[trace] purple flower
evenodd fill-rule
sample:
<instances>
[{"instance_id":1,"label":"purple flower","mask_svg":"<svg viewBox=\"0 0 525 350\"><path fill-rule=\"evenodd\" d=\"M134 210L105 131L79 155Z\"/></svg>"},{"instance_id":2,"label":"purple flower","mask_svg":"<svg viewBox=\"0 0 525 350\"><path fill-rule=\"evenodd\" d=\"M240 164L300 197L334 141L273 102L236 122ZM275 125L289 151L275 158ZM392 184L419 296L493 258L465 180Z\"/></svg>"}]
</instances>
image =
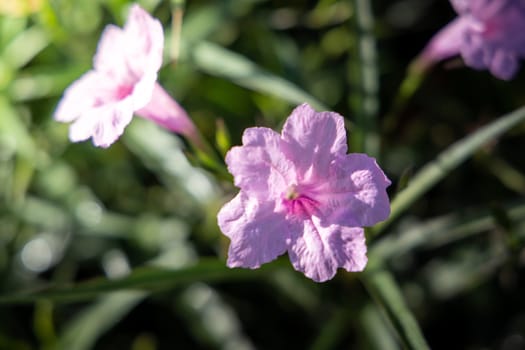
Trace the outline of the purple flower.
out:
<instances>
[{"instance_id":1,"label":"purple flower","mask_svg":"<svg viewBox=\"0 0 525 350\"><path fill-rule=\"evenodd\" d=\"M385 189L390 183L374 159L362 154L346 154L347 144L343 118L334 112L317 113L306 103L295 108L286 122L281 135L268 128L247 128L242 137L243 146L232 147L225 159L229 170L233 175L235 185L241 189L238 195L221 209L218 215L218 223L223 233L231 239L227 263L229 267L257 268L287 252L294 268L314 280L320 282L331 279L339 266L350 271L362 271L367 262L364 231L360 226L369 226L386 219L390 211L389 200Z\"/></svg>"},{"instance_id":2,"label":"purple flower","mask_svg":"<svg viewBox=\"0 0 525 350\"><path fill-rule=\"evenodd\" d=\"M489 69L492 74L501 79L507 80L513 78L519 67L518 59L525 57L525 2L521 0L451 0L452 5L459 16L435 35L424 50L419 62L426 66L430 65L436 62L460 54L467 65L475 69Z\"/></svg>"},{"instance_id":3,"label":"purple flower","mask_svg":"<svg viewBox=\"0 0 525 350\"><path fill-rule=\"evenodd\" d=\"M112 25L106 27L99 42L97 52L93 60L94 69L89 71L71 85L65 92L55 111L54 118L62 122L74 122L70 127L69 137L72 143L92 138L95 146L107 147L117 140L131 120L134 113L149 119L166 128L193 138L196 130L183 108L178 105L157 82L157 73L162 63L163 44L164 38L161 23L137 5L132 5L129 17L123 29Z\"/></svg>"}]
</instances>

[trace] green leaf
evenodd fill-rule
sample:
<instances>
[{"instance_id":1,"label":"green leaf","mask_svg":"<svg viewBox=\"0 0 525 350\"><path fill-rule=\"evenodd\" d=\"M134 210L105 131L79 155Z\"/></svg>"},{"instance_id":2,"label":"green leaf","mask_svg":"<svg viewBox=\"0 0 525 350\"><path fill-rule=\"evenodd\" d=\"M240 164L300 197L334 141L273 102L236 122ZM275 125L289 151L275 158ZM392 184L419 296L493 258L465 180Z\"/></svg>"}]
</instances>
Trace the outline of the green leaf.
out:
<instances>
[{"instance_id":1,"label":"green leaf","mask_svg":"<svg viewBox=\"0 0 525 350\"><path fill-rule=\"evenodd\" d=\"M381 350L397 350L401 348L399 342L395 339L394 334L390 326L383 317L378 307L374 303L370 302L364 306L359 314L359 328L360 326L359 334L363 334L363 340L364 344L359 344L357 348L364 348L374 350L374 349Z\"/></svg>"},{"instance_id":2,"label":"green leaf","mask_svg":"<svg viewBox=\"0 0 525 350\"><path fill-rule=\"evenodd\" d=\"M209 42L202 42L197 44L191 49L190 56L190 61L198 67L202 71L212 75L224 78L244 87L258 92L275 96L294 104L308 103L318 110L329 110L324 104L294 84L261 68L257 65L243 56Z\"/></svg>"},{"instance_id":3,"label":"green leaf","mask_svg":"<svg viewBox=\"0 0 525 350\"><path fill-rule=\"evenodd\" d=\"M14 101L19 102L50 97L60 96L71 82L81 76L89 68L82 65L77 65L73 66L40 66L36 68L25 69L19 72L14 78L8 90L8 96Z\"/></svg>"},{"instance_id":4,"label":"green leaf","mask_svg":"<svg viewBox=\"0 0 525 350\"><path fill-rule=\"evenodd\" d=\"M478 160L483 166L507 188L516 192L521 195L525 195L525 176L520 170L513 167L510 163L499 157L492 155L491 156L483 154Z\"/></svg>"},{"instance_id":5,"label":"green leaf","mask_svg":"<svg viewBox=\"0 0 525 350\"><path fill-rule=\"evenodd\" d=\"M213 3L209 5L203 6L187 13L184 16L182 27L182 33L183 41L189 43L194 43L205 39L218 30L225 20L224 15L218 6L218 3ZM171 43L171 37L169 42Z\"/></svg>"},{"instance_id":6,"label":"green leaf","mask_svg":"<svg viewBox=\"0 0 525 350\"><path fill-rule=\"evenodd\" d=\"M489 141L499 136L508 130L521 122L525 121L525 107L522 108L501 117L448 147L433 161L424 166L413 178L407 187L396 196L391 205L391 215L387 220L375 226L371 231L372 236L380 233L437 183L468 158L478 149Z\"/></svg>"},{"instance_id":7,"label":"green leaf","mask_svg":"<svg viewBox=\"0 0 525 350\"><path fill-rule=\"evenodd\" d=\"M117 279L97 278L89 281L71 285L52 285L36 291L17 291L7 295L0 296L0 304L21 303L31 303L38 300L47 299L56 302L70 302L93 299L105 293L123 290L158 291L193 282L230 281L248 279L255 279L278 265L274 263L255 271L244 269L231 269L225 266L224 262L216 260L203 260L195 265L178 269L171 269L152 267L142 267L135 270L130 274L122 278Z\"/></svg>"},{"instance_id":8,"label":"green leaf","mask_svg":"<svg viewBox=\"0 0 525 350\"><path fill-rule=\"evenodd\" d=\"M219 2L212 2L193 7L190 11L187 11L184 15L182 26L182 40L186 43L190 45L200 42L215 34L222 29L231 25L240 17L252 12L257 4L268 0L224 0ZM169 38L168 42L171 42L170 32L168 30L167 37ZM177 2L183 2L180 0L171 0Z\"/></svg>"},{"instance_id":9,"label":"green leaf","mask_svg":"<svg viewBox=\"0 0 525 350\"><path fill-rule=\"evenodd\" d=\"M367 289L376 302L382 309L396 331L400 340L407 349L430 349L415 318L406 305L399 286L392 275L378 264L374 266L370 262L368 267L362 275L361 273L361 278Z\"/></svg>"},{"instance_id":10,"label":"green leaf","mask_svg":"<svg viewBox=\"0 0 525 350\"><path fill-rule=\"evenodd\" d=\"M50 41L46 32L37 26L30 27L16 36L4 49L3 54L3 58L8 65L14 69L18 69L24 66L49 45Z\"/></svg>"},{"instance_id":11,"label":"green leaf","mask_svg":"<svg viewBox=\"0 0 525 350\"><path fill-rule=\"evenodd\" d=\"M421 86L427 74L428 70L423 68L418 60L416 58L408 68L406 75L399 88L388 113L383 119L383 134L391 134L394 129L398 124L401 113L407 105L410 100Z\"/></svg>"},{"instance_id":12,"label":"green leaf","mask_svg":"<svg viewBox=\"0 0 525 350\"><path fill-rule=\"evenodd\" d=\"M32 137L17 110L10 103L6 98L0 95L0 145L6 148L7 153L15 152L17 156L16 163L10 185L9 201L11 206L18 205L25 195L33 175L35 168L39 166L45 158L43 152L38 152ZM8 147L1 144L5 143Z\"/></svg>"},{"instance_id":13,"label":"green leaf","mask_svg":"<svg viewBox=\"0 0 525 350\"><path fill-rule=\"evenodd\" d=\"M425 290L430 299L437 300L444 300L456 297L460 294L464 295L477 289L483 284L490 279L494 280L499 273L500 277L505 264L509 266L514 263L512 255L505 243L496 241L484 246L477 246L471 245L463 249L455 251L455 253L445 257L437 257L433 259L431 264L427 264L424 269L422 276L424 279Z\"/></svg>"},{"instance_id":14,"label":"green leaf","mask_svg":"<svg viewBox=\"0 0 525 350\"><path fill-rule=\"evenodd\" d=\"M147 293L134 291L121 291L105 295L101 300L84 310L70 323L67 326L60 338L57 349L75 349L77 350L92 349L95 343L101 335L117 323L121 319L145 297Z\"/></svg>"},{"instance_id":15,"label":"green leaf","mask_svg":"<svg viewBox=\"0 0 525 350\"><path fill-rule=\"evenodd\" d=\"M346 328L352 314L346 308L342 308L334 312L336 313L324 324L322 329L319 335L315 339L313 343L310 348L310 350L317 350L332 349L336 348L338 344L346 333Z\"/></svg>"},{"instance_id":16,"label":"green leaf","mask_svg":"<svg viewBox=\"0 0 525 350\"><path fill-rule=\"evenodd\" d=\"M179 139L165 130L141 118L136 118L127 128L123 139L130 150L143 160L144 164L160 176L168 187L181 187L194 199L201 203L208 203L213 200L217 195L217 185L213 178L209 176L200 169L191 165L182 150L183 146Z\"/></svg>"},{"instance_id":17,"label":"green leaf","mask_svg":"<svg viewBox=\"0 0 525 350\"><path fill-rule=\"evenodd\" d=\"M486 210L471 210L470 213L455 213L432 219L405 229L397 234L389 235L375 244L371 249L369 253L369 257L379 258L385 260L422 248L432 249L443 245L496 227L497 223L492 212ZM522 201L518 203L504 207L503 210L507 217L513 222L521 222L525 221L525 202Z\"/></svg>"},{"instance_id":18,"label":"green leaf","mask_svg":"<svg viewBox=\"0 0 525 350\"><path fill-rule=\"evenodd\" d=\"M178 311L178 315L182 318L189 332L198 343L200 348L217 349L225 349L232 348L231 344L246 344L245 348L253 348L250 341L243 333L241 322L236 313L236 311L227 301L222 298L220 293L206 284L200 283L194 283L176 296L174 302L174 307Z\"/></svg>"},{"instance_id":19,"label":"green leaf","mask_svg":"<svg viewBox=\"0 0 525 350\"><path fill-rule=\"evenodd\" d=\"M23 122L21 117L17 111L6 98L0 96L0 136L14 140L15 140L16 150L17 154L29 160L35 160L37 148L31 136Z\"/></svg>"}]
</instances>

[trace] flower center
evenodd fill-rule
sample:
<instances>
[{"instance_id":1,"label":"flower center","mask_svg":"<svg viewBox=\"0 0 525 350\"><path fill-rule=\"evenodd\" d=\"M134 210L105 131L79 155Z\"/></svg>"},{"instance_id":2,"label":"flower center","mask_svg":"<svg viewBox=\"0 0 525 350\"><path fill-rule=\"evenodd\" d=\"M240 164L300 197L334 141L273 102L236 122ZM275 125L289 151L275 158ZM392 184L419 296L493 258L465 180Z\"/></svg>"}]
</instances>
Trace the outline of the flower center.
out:
<instances>
[{"instance_id":1,"label":"flower center","mask_svg":"<svg viewBox=\"0 0 525 350\"><path fill-rule=\"evenodd\" d=\"M115 96L117 100L121 100L130 95L133 90L133 85L129 84L123 84L118 87L116 92L115 95Z\"/></svg>"},{"instance_id":2,"label":"flower center","mask_svg":"<svg viewBox=\"0 0 525 350\"><path fill-rule=\"evenodd\" d=\"M288 214L298 217L303 218L310 216L317 210L319 203L314 199L299 190L297 185L291 185L286 191L283 195L283 203L285 207Z\"/></svg>"},{"instance_id":3,"label":"flower center","mask_svg":"<svg viewBox=\"0 0 525 350\"><path fill-rule=\"evenodd\" d=\"M294 200L298 198L299 196L299 194L297 190L297 186L295 185L291 185L286 192L285 197L286 200Z\"/></svg>"}]
</instances>

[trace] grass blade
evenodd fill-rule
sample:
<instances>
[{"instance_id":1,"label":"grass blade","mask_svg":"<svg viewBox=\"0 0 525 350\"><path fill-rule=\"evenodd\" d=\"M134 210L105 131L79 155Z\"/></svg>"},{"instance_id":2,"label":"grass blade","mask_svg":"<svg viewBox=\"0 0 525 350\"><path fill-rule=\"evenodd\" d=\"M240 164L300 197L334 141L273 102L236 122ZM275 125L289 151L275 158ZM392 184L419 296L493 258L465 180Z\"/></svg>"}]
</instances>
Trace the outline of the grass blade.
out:
<instances>
[{"instance_id":1,"label":"grass blade","mask_svg":"<svg viewBox=\"0 0 525 350\"><path fill-rule=\"evenodd\" d=\"M105 293L123 290L137 290L160 291L180 285L198 281L205 282L250 279L257 279L263 274L279 264L270 264L256 271L245 269L229 269L222 261L214 260L203 260L195 265L178 269L170 269L151 267L144 267L136 269L130 274L122 278L116 279L97 278L86 282L82 282L75 285L57 286L49 286L38 291L28 292L17 291L7 295L0 296L0 304L23 303L31 303L38 300L45 299L56 302L70 302L93 299Z\"/></svg>"},{"instance_id":2,"label":"grass blade","mask_svg":"<svg viewBox=\"0 0 525 350\"><path fill-rule=\"evenodd\" d=\"M391 274L380 266L370 267L361 275L363 283L376 302L384 311L387 317L396 331L401 341L407 349L430 349L415 318L405 303L403 296L399 287Z\"/></svg>"},{"instance_id":3,"label":"grass blade","mask_svg":"<svg viewBox=\"0 0 525 350\"><path fill-rule=\"evenodd\" d=\"M244 87L259 92L277 97L294 104L308 103L318 110L330 110L324 104L294 84L261 68L254 63L243 56L209 42L202 42L195 45L190 53L191 61L200 69L206 73L224 78Z\"/></svg>"},{"instance_id":4,"label":"grass blade","mask_svg":"<svg viewBox=\"0 0 525 350\"><path fill-rule=\"evenodd\" d=\"M359 319L360 331L363 336L363 344L359 344L359 347L372 350L398 350L402 347L395 337L395 334L390 326L383 317L378 307L374 303L370 302L365 306L364 306L359 314Z\"/></svg>"},{"instance_id":5,"label":"grass blade","mask_svg":"<svg viewBox=\"0 0 525 350\"><path fill-rule=\"evenodd\" d=\"M470 236L495 228L498 224L493 211L479 209L471 212L450 214L429 220L405 229L397 234L388 235L373 245L369 253L369 257L379 258L383 260L395 258L408 252L413 252L420 249L433 249ZM503 207L502 210L511 222L517 224L525 221L525 202L521 201L517 203Z\"/></svg>"},{"instance_id":6,"label":"grass blade","mask_svg":"<svg viewBox=\"0 0 525 350\"><path fill-rule=\"evenodd\" d=\"M105 295L99 302L92 305L76 317L73 322L69 324L60 338L57 349L75 349L77 350L92 349L99 337L121 319L145 297L147 293L134 291L121 291Z\"/></svg>"},{"instance_id":7,"label":"grass blade","mask_svg":"<svg viewBox=\"0 0 525 350\"><path fill-rule=\"evenodd\" d=\"M523 107L501 117L448 147L433 161L424 166L414 177L406 188L397 195L393 201L391 206L392 210L389 219L375 226L371 232L372 236L380 233L387 227L415 202L437 183L469 157L480 147L489 141L495 138L521 122L525 121L525 107Z\"/></svg>"}]
</instances>

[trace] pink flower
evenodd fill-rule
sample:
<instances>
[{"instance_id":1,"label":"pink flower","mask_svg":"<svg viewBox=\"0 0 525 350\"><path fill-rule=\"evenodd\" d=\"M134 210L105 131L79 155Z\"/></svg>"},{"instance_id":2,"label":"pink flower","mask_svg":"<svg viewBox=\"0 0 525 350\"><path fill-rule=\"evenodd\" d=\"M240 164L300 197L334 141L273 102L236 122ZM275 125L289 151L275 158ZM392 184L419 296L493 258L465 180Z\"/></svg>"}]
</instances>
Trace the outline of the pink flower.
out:
<instances>
[{"instance_id":1,"label":"pink flower","mask_svg":"<svg viewBox=\"0 0 525 350\"><path fill-rule=\"evenodd\" d=\"M92 138L95 146L108 147L120 137L135 112L140 116L147 118L168 129L185 135L191 138L195 136L195 127L182 107L177 104L157 82L157 73L161 66L164 40L162 24L137 5L132 5L129 17L123 29L110 24L106 27L99 42L98 49L93 61L94 69L86 73L66 90L54 114L55 119L62 122L72 122L69 135L71 142L77 142Z\"/></svg>"},{"instance_id":2,"label":"pink flower","mask_svg":"<svg viewBox=\"0 0 525 350\"><path fill-rule=\"evenodd\" d=\"M444 59L460 54L467 65L475 69L489 69L493 75L501 79L507 80L513 78L519 67L519 58L525 57L525 2L518 0L451 0L452 5L459 16L436 34L424 50L419 62L427 66Z\"/></svg>"},{"instance_id":3,"label":"pink flower","mask_svg":"<svg viewBox=\"0 0 525 350\"><path fill-rule=\"evenodd\" d=\"M367 262L364 232L361 226L369 226L386 219L390 213L389 200L385 189L390 183L374 159L362 154L346 154L347 144L343 118L334 112L317 113L306 103L295 108L286 122L281 135L268 128L249 128L243 133L242 146L233 147L226 156L226 163L235 180L235 185L241 189L238 195L221 209L218 215L218 223L223 233L231 239L227 263L229 267L257 268L287 252L294 268L314 280L320 282L331 279L339 266L350 271L362 271Z\"/></svg>"}]
</instances>

